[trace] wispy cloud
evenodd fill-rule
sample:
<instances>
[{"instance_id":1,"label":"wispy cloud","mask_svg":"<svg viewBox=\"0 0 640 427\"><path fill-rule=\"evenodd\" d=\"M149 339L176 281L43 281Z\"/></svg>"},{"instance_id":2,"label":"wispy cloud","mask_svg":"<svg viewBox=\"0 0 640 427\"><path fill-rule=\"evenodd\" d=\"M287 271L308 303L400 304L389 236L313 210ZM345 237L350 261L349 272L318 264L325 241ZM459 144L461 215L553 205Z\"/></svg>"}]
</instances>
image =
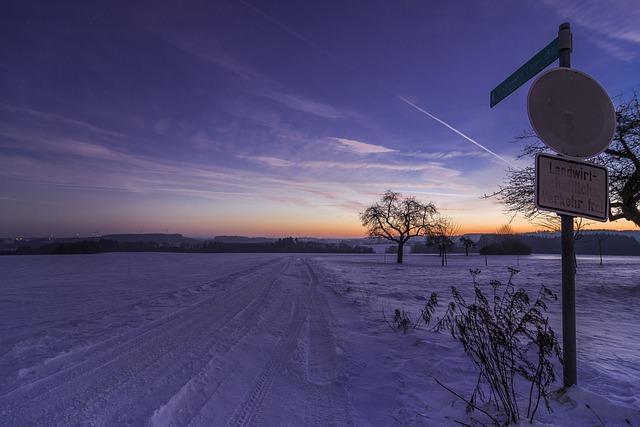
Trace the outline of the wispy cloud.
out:
<instances>
[{"instance_id":1,"label":"wispy cloud","mask_svg":"<svg viewBox=\"0 0 640 427\"><path fill-rule=\"evenodd\" d=\"M280 103L289 109L306 113L329 119L336 119L343 118L344 114L335 107L308 99L302 96L289 93L278 92L273 90L263 91L264 96Z\"/></svg>"},{"instance_id":2,"label":"wispy cloud","mask_svg":"<svg viewBox=\"0 0 640 427\"><path fill-rule=\"evenodd\" d=\"M214 66L219 67L243 81L253 83L249 85L246 84L242 86L245 92L275 101L289 109L328 119L337 119L345 117L345 113L336 107L309 99L303 96L284 89L281 84L255 69L240 63L216 44L209 42L205 43L201 40L194 40L184 35L173 34L172 38L163 35L166 41L175 47L183 51L205 60Z\"/></svg>"},{"instance_id":3,"label":"wispy cloud","mask_svg":"<svg viewBox=\"0 0 640 427\"><path fill-rule=\"evenodd\" d=\"M73 138L66 138L48 134L45 132L28 132L24 134L17 132L0 132L0 135L11 135L11 139L15 141L3 144L3 147L12 149L17 151L29 153L30 158L36 153L37 157L50 156L59 162L63 163L73 158L79 159L85 161L94 160L98 160L102 162L116 162L128 164L132 166L144 166L146 162L136 156L117 151L100 144Z\"/></svg>"},{"instance_id":4,"label":"wispy cloud","mask_svg":"<svg viewBox=\"0 0 640 427\"><path fill-rule=\"evenodd\" d=\"M145 194L171 194L201 199L224 200L247 198L275 201L280 204L284 200L297 206L356 206L355 200L373 190L382 191L389 187L411 193L448 197L474 191L474 183L464 179L462 171L447 167L446 160L471 155L463 152L404 152L354 139L335 137L318 139L281 126L275 118L268 118L269 128L286 135L259 148L261 154L235 154L242 163L208 164L147 156L127 151L126 138L99 138L105 133L100 129L79 124L72 120L63 121L72 128L81 127L84 131L69 137L63 132L40 129L21 130L10 128L0 129L0 135L12 134L2 145L8 150L0 154L0 177L3 182L69 191ZM343 150L337 159L335 149ZM289 145L290 139L295 139L295 146Z\"/></svg>"},{"instance_id":5,"label":"wispy cloud","mask_svg":"<svg viewBox=\"0 0 640 427\"><path fill-rule=\"evenodd\" d=\"M637 55L636 50L629 49L625 46L621 46L620 43L598 37L592 37L593 43L599 47L604 51L608 52L615 57L625 61L630 61L635 59Z\"/></svg>"},{"instance_id":6,"label":"wispy cloud","mask_svg":"<svg viewBox=\"0 0 640 427\"><path fill-rule=\"evenodd\" d=\"M51 202L28 198L8 197L0 197L0 200L3 200L9 202L34 203L32 204L44 205L51 204Z\"/></svg>"},{"instance_id":7,"label":"wispy cloud","mask_svg":"<svg viewBox=\"0 0 640 427\"><path fill-rule=\"evenodd\" d=\"M544 3L549 7L555 10L560 17L567 20L573 25L579 26L587 30L593 41L620 58L630 60L638 56L621 46L620 42L633 44L636 53L640 42L640 5L637 0L569 0L560 2L552 0L545 0Z\"/></svg>"},{"instance_id":8,"label":"wispy cloud","mask_svg":"<svg viewBox=\"0 0 640 427\"><path fill-rule=\"evenodd\" d=\"M413 152L399 153L402 155L417 158L428 160L449 160L457 158L483 158L481 157L487 158L491 157L490 153L473 151L474 152L456 151L445 151L427 152L411 151Z\"/></svg>"},{"instance_id":9,"label":"wispy cloud","mask_svg":"<svg viewBox=\"0 0 640 427\"><path fill-rule=\"evenodd\" d=\"M191 31L180 31L173 27L172 32L159 31L158 27L146 25L146 30L172 47L221 68L234 75L246 81L250 81L255 82L261 85L265 84L269 85L274 82L255 69L240 63L221 46L215 39L198 37L197 34Z\"/></svg>"},{"instance_id":10,"label":"wispy cloud","mask_svg":"<svg viewBox=\"0 0 640 427\"><path fill-rule=\"evenodd\" d=\"M41 120L50 123L56 123L75 128L106 136L121 138L126 137L123 134L100 128L79 120L56 114L44 112L25 107L0 103L0 112L7 112L12 114L16 114L20 116L27 116L33 119Z\"/></svg>"},{"instance_id":11,"label":"wispy cloud","mask_svg":"<svg viewBox=\"0 0 640 427\"><path fill-rule=\"evenodd\" d=\"M392 171L420 171L434 169L443 169L441 164L427 162L419 164L413 164L386 162L364 161L345 161L323 160L312 160L300 161L264 156L243 156L243 158L271 167L278 168L290 168L294 167L301 168L327 169L350 170L373 169Z\"/></svg>"},{"instance_id":12,"label":"wispy cloud","mask_svg":"<svg viewBox=\"0 0 640 427\"><path fill-rule=\"evenodd\" d=\"M117 153L106 158L96 157L92 152L83 157L76 151L74 156L60 156L56 162L19 155L11 156L0 154L0 179L6 183L47 187L70 190L103 191L111 192L115 191L145 194L152 193L160 193L189 194L197 196L212 196L231 193L256 193L255 184L260 176L244 171L217 167L209 169L197 164L182 162L165 162Z\"/></svg>"},{"instance_id":13,"label":"wispy cloud","mask_svg":"<svg viewBox=\"0 0 640 427\"><path fill-rule=\"evenodd\" d=\"M341 138L330 138L335 141L336 141L343 146L356 153L362 154L366 154L389 153L397 151L395 150L381 146L358 141L349 139Z\"/></svg>"}]
</instances>

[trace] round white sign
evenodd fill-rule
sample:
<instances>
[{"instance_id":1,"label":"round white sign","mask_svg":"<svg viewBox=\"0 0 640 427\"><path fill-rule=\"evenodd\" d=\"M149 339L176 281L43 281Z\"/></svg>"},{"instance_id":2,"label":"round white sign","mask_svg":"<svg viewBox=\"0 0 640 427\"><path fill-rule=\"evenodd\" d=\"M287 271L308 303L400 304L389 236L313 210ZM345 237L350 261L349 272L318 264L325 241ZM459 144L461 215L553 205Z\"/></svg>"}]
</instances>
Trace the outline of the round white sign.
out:
<instances>
[{"instance_id":1,"label":"round white sign","mask_svg":"<svg viewBox=\"0 0 640 427\"><path fill-rule=\"evenodd\" d=\"M538 137L548 146L561 155L581 159L592 157L601 153L608 147L614 136L616 124L615 109L609 96L599 83L587 74L574 69L561 67L550 70L540 75L533 83L528 93L527 108L531 124Z\"/></svg>"}]
</instances>

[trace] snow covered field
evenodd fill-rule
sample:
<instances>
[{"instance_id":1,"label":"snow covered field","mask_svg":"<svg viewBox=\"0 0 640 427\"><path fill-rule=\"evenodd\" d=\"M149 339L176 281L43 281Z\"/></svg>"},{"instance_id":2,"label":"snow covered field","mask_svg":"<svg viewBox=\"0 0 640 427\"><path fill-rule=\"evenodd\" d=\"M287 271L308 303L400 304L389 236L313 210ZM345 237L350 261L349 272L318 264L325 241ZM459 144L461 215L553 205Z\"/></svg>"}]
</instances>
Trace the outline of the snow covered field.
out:
<instances>
[{"instance_id":1,"label":"snow covered field","mask_svg":"<svg viewBox=\"0 0 640 427\"><path fill-rule=\"evenodd\" d=\"M438 426L489 420L479 412L465 413L465 404L434 382L435 378L468 398L478 374L457 341L446 332L437 333L423 326L405 333L392 331L383 320L383 307L389 319L396 307L417 316L432 292L439 294L442 315L453 284L465 293L473 288L469 268L482 269L477 281L487 285L490 279L508 280L507 266L520 269L513 282L535 294L542 283L560 295L560 260L557 256L495 257L466 256L449 256L449 265L441 268L437 255L406 255L405 265L392 264L393 258L382 254L353 256L337 255L115 253L83 256L0 256L0 425L139 425L162 426L285 425ZM552 399L553 414L541 408L536 417L538 424L564 426L640 426L640 258L608 257L601 268L597 257L579 257L577 278L578 386ZM557 334L561 335L560 300L550 306L549 318ZM555 372L562 379L561 366Z\"/></svg>"}]
</instances>

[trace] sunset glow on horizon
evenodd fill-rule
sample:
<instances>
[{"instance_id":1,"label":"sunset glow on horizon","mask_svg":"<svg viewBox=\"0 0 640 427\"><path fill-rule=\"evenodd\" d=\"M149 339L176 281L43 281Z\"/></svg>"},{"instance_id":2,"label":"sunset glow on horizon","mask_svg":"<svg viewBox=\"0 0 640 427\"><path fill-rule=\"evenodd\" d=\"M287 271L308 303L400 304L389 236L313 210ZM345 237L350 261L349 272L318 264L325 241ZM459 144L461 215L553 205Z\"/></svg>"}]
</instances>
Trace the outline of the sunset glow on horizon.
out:
<instances>
[{"instance_id":1,"label":"sunset glow on horizon","mask_svg":"<svg viewBox=\"0 0 640 427\"><path fill-rule=\"evenodd\" d=\"M640 53L639 6L629 1L543 2L515 5L505 0L486 3L455 1L440 4L410 1L363 4L330 1L318 3L239 1L170 3L145 1L124 5L76 3L72 6L27 0L12 5L0 18L0 88L0 237L81 236L121 233L178 233L192 237L216 236L354 238L367 235L357 215L389 189L431 203L459 226L459 233L489 233L509 222L517 233L536 230L519 215L512 221L495 200L482 198L503 184L506 168L531 165L534 159L517 159L524 145L511 141L530 127L525 106L530 81L490 110L489 92L557 36L558 24L570 21L574 39L573 66L595 77L613 98L639 85ZM592 224L590 229L636 229L630 221Z\"/></svg>"}]
</instances>

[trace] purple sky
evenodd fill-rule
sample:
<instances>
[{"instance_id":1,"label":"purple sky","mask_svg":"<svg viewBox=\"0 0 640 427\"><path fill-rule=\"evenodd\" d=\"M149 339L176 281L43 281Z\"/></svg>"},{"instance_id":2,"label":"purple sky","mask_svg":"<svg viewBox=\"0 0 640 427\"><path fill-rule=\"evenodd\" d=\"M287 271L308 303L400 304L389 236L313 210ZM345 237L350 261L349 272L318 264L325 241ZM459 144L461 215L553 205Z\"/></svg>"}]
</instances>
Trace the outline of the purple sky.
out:
<instances>
[{"instance_id":1,"label":"purple sky","mask_svg":"<svg viewBox=\"0 0 640 427\"><path fill-rule=\"evenodd\" d=\"M524 165L528 162L514 160L522 146L510 141L529 126L525 101L530 82L490 110L488 92L556 37L559 24L570 21L574 39L572 66L595 77L614 98L640 83L640 4L637 0L556 2L387 0L383 1L167 1L61 2L20 0L3 6L0 23L0 237L126 232L173 232L206 237L223 234L274 236L363 236L357 214L388 188L432 202L466 232L494 230L509 220L498 204L478 197L497 189L509 164ZM450 129L424 112L450 125ZM525 223L516 219L516 229Z\"/></svg>"}]
</instances>

